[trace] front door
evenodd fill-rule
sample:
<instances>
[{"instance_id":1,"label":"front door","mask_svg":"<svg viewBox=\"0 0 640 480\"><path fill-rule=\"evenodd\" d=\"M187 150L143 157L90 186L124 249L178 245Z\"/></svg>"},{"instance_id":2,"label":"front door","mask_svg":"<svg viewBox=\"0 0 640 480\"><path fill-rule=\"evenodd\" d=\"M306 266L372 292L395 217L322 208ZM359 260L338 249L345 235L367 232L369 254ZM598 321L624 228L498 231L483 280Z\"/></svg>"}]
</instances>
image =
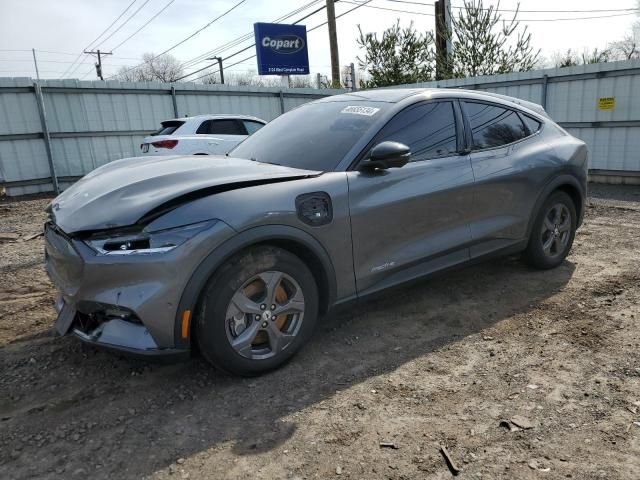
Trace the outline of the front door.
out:
<instances>
[{"instance_id":1,"label":"front door","mask_svg":"<svg viewBox=\"0 0 640 480\"><path fill-rule=\"evenodd\" d=\"M471 206L474 179L469 156L457 154L462 147L457 140L461 118L450 101L429 101L408 107L393 118L375 138L374 145L383 141L396 141L410 146L412 154L410 163L401 168L377 171L356 170L348 172L350 208L355 275L359 295L390 286L469 259L470 236L469 213Z\"/></svg>"}]
</instances>

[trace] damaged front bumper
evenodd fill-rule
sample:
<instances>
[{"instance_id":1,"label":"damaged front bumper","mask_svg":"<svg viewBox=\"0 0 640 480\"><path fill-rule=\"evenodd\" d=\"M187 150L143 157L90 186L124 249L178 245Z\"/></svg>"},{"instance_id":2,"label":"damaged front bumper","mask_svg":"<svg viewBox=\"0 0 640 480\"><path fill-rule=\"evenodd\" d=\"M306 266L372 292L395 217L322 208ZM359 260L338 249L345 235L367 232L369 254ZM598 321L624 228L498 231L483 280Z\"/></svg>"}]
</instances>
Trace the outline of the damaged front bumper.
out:
<instances>
[{"instance_id":1,"label":"damaged front bumper","mask_svg":"<svg viewBox=\"0 0 640 480\"><path fill-rule=\"evenodd\" d=\"M222 241L232 234L233 230L222 222L217 222L208 230L168 253L153 255L98 255L82 241L70 237L50 223L45 228L45 265L48 275L61 294L57 306L59 313L56 329L60 335L73 334L84 342L99 347L147 358L163 356L178 359L187 358L190 353L188 349L176 348L176 321L183 313L177 311L182 293L192 273L217 241Z\"/></svg>"}]
</instances>

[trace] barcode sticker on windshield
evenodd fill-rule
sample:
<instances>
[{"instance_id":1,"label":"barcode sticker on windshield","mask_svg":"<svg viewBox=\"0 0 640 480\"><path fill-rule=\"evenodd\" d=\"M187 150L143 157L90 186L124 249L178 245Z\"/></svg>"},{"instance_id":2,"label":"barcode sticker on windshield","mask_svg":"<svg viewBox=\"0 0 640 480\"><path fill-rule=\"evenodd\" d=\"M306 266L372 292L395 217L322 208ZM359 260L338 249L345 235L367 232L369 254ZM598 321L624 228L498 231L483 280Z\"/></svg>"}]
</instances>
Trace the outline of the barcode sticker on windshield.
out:
<instances>
[{"instance_id":1,"label":"barcode sticker on windshield","mask_svg":"<svg viewBox=\"0 0 640 480\"><path fill-rule=\"evenodd\" d=\"M355 114L359 115L372 116L378 112L381 109L379 108L360 106L346 106L340 113L348 113Z\"/></svg>"}]
</instances>

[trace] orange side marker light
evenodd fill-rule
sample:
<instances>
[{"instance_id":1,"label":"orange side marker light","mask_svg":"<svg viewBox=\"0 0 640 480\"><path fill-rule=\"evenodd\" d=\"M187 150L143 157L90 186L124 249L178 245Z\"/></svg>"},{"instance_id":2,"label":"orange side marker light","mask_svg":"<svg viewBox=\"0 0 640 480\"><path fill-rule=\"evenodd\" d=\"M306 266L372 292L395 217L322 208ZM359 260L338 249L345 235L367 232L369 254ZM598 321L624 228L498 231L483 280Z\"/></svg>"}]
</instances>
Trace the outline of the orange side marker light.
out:
<instances>
[{"instance_id":1,"label":"orange side marker light","mask_svg":"<svg viewBox=\"0 0 640 480\"><path fill-rule=\"evenodd\" d=\"M191 315L191 311L186 309L183 313L182 317L181 332L182 338L184 339L188 338L189 331L189 327Z\"/></svg>"}]
</instances>

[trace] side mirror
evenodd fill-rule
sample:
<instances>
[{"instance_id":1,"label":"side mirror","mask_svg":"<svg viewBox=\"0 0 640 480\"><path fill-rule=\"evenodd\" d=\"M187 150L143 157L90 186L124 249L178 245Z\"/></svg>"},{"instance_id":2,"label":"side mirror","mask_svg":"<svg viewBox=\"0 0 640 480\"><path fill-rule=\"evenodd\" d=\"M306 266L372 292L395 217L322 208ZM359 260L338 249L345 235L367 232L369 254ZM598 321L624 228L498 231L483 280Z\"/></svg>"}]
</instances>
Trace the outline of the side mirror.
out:
<instances>
[{"instance_id":1,"label":"side mirror","mask_svg":"<svg viewBox=\"0 0 640 480\"><path fill-rule=\"evenodd\" d=\"M374 146L371 151L369 158L362 163L362 167L369 169L380 169L399 168L407 164L411 156L411 152L408 146L398 142L388 141L384 141Z\"/></svg>"}]
</instances>

